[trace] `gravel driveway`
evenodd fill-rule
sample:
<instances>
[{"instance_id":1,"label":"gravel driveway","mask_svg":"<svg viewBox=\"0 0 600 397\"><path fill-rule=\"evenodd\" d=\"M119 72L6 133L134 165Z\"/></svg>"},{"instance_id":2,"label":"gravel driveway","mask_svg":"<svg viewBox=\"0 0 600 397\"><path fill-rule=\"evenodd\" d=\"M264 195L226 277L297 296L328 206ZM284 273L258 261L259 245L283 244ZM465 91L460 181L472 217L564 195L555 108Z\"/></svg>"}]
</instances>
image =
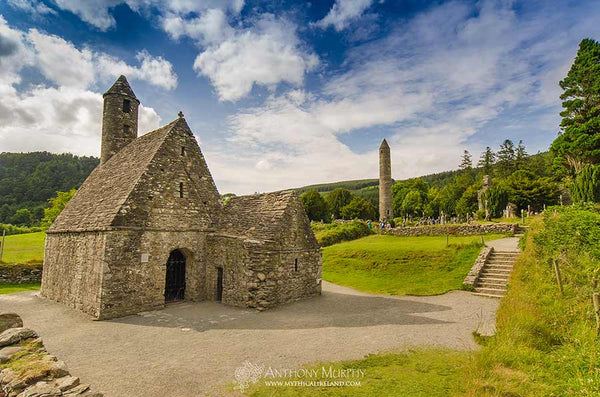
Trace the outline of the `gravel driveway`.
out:
<instances>
[{"instance_id":1,"label":"gravel driveway","mask_svg":"<svg viewBox=\"0 0 600 397\"><path fill-rule=\"evenodd\" d=\"M459 349L476 349L471 334L473 330L492 333L498 301L475 296L467 292L457 291L430 297L395 297L370 295L324 282L322 296L262 312L225 306L212 302L172 304L162 311L148 312L111 321L93 321L81 313L44 299L31 292L0 296L0 312L12 311L20 314L27 326L37 331L42 336L49 351L67 363L72 373L109 397L145 397L222 395L226 390L222 386L234 381L234 372L245 360L277 368L294 368L312 362L360 358L369 353L424 344L444 346Z\"/></svg>"}]
</instances>

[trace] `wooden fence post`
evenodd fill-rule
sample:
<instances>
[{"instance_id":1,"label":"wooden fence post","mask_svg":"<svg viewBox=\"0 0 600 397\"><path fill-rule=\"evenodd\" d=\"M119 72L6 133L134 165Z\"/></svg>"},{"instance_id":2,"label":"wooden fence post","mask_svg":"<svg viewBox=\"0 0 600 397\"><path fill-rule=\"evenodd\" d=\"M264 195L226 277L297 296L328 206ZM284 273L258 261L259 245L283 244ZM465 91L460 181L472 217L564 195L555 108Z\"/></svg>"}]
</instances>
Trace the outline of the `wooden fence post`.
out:
<instances>
[{"instance_id":1,"label":"wooden fence post","mask_svg":"<svg viewBox=\"0 0 600 397\"><path fill-rule=\"evenodd\" d=\"M4 247L5 243L5 239L6 229L3 229L2 238L0 245L0 262L2 262Z\"/></svg>"},{"instance_id":2,"label":"wooden fence post","mask_svg":"<svg viewBox=\"0 0 600 397\"><path fill-rule=\"evenodd\" d=\"M597 333L600 333L600 293L592 293L595 316L596 320L596 327Z\"/></svg>"},{"instance_id":3,"label":"wooden fence post","mask_svg":"<svg viewBox=\"0 0 600 397\"><path fill-rule=\"evenodd\" d=\"M553 259L553 265L559 288L561 295L565 294L564 293L561 277L558 261L555 259Z\"/></svg>"}]
</instances>

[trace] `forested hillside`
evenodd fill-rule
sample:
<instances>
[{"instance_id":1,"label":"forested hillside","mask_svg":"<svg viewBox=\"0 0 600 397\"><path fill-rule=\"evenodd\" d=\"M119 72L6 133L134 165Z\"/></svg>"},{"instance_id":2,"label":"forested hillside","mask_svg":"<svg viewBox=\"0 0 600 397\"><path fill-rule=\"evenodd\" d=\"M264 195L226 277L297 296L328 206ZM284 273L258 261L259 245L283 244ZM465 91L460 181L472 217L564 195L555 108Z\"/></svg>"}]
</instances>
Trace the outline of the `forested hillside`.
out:
<instances>
[{"instance_id":1,"label":"forested hillside","mask_svg":"<svg viewBox=\"0 0 600 397\"><path fill-rule=\"evenodd\" d=\"M76 156L69 154L54 154L46 152L32 152L30 153L0 153L0 223L8 223L25 226L38 225L44 214L43 209L48 205L48 199L56 195L56 191L68 191L74 188L78 188L91 172L99 164L99 159L94 157Z\"/></svg>"}]
</instances>

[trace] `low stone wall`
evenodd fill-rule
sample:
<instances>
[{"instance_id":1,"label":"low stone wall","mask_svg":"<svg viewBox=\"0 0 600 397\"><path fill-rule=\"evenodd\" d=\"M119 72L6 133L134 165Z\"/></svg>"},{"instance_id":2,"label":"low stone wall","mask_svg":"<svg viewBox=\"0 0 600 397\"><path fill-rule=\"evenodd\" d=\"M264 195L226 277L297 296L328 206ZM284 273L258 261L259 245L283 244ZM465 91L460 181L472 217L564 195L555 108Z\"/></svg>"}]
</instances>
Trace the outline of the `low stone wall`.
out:
<instances>
[{"instance_id":1,"label":"low stone wall","mask_svg":"<svg viewBox=\"0 0 600 397\"><path fill-rule=\"evenodd\" d=\"M518 225L510 223L493 223L489 224L454 225L428 225L420 226L398 227L392 229L384 233L399 236L436 236L448 234L462 236L496 233L515 233Z\"/></svg>"},{"instance_id":2,"label":"low stone wall","mask_svg":"<svg viewBox=\"0 0 600 397\"><path fill-rule=\"evenodd\" d=\"M27 264L2 264L0 267L0 283L17 284L39 282L41 282L42 274L42 264L33 264L35 265Z\"/></svg>"},{"instance_id":3,"label":"low stone wall","mask_svg":"<svg viewBox=\"0 0 600 397\"><path fill-rule=\"evenodd\" d=\"M487 260L493 251L493 247L483 247L480 253L470 271L464 280L463 284L467 286L472 286L474 287L481 272L481 271Z\"/></svg>"},{"instance_id":4,"label":"low stone wall","mask_svg":"<svg viewBox=\"0 0 600 397\"><path fill-rule=\"evenodd\" d=\"M69 396L102 397L102 393L92 392L89 385L80 383L79 378L72 376L69 372L64 362L49 354L35 331L23 327L22 319L16 314L12 313L0 314L0 361L5 367L0 373L0 397L54 397Z\"/></svg>"}]
</instances>

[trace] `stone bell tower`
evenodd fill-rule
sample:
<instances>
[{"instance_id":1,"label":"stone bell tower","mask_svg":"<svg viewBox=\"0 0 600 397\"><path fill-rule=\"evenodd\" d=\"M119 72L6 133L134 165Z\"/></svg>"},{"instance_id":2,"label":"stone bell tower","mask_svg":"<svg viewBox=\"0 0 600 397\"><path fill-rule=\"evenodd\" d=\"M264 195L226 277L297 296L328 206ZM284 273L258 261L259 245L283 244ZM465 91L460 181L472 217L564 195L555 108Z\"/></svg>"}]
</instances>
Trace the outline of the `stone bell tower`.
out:
<instances>
[{"instance_id":1,"label":"stone bell tower","mask_svg":"<svg viewBox=\"0 0 600 397\"><path fill-rule=\"evenodd\" d=\"M121 75L107 92L103 94L104 102L103 112L101 154L101 164L105 163L106 161L125 146L137 138L138 126L138 109L140 102L136 97L125 77Z\"/></svg>"},{"instance_id":2,"label":"stone bell tower","mask_svg":"<svg viewBox=\"0 0 600 397\"><path fill-rule=\"evenodd\" d=\"M391 162L390 148L385 138L383 140L379 149L379 163L380 167L379 190L379 214L380 220L388 220L393 219L392 189Z\"/></svg>"}]
</instances>

